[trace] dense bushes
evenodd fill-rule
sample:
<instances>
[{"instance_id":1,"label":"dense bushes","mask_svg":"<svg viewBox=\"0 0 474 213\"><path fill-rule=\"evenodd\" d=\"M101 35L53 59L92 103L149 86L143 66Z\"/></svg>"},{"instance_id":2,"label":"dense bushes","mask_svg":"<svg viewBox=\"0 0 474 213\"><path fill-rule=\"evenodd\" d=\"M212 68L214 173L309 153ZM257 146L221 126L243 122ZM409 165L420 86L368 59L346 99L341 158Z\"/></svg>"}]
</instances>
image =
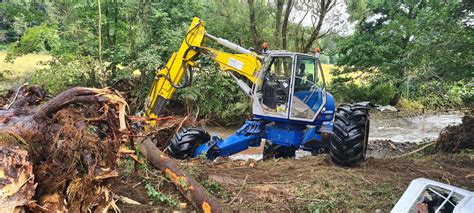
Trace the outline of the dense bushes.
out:
<instances>
[{"instance_id":1,"label":"dense bushes","mask_svg":"<svg viewBox=\"0 0 474 213\"><path fill-rule=\"evenodd\" d=\"M385 105L389 104L391 98L395 93L396 91L394 86L390 84L376 84L356 83L352 81L348 82L343 81L341 78L334 78L333 81L329 84L328 88L331 94L333 94L337 101L337 103L357 102L368 101L377 104Z\"/></svg>"},{"instance_id":2,"label":"dense bushes","mask_svg":"<svg viewBox=\"0 0 474 213\"><path fill-rule=\"evenodd\" d=\"M41 69L37 71L33 76L31 80L33 84L42 85L46 87L48 91L54 94L60 92L69 87L78 85L85 86L94 86L99 79L100 71L98 62L91 57L81 57L76 60L71 61L67 60L52 60L48 63L50 68Z\"/></svg>"},{"instance_id":3,"label":"dense bushes","mask_svg":"<svg viewBox=\"0 0 474 213\"><path fill-rule=\"evenodd\" d=\"M193 112L197 113L201 116L222 124L234 124L238 123L246 117L245 115L250 112L249 109L249 98L242 92L233 79L229 76L224 74L212 65L211 66L200 70L197 74L195 74L192 86L179 90L177 95L178 99L182 104L192 108Z\"/></svg>"},{"instance_id":4,"label":"dense bushes","mask_svg":"<svg viewBox=\"0 0 474 213\"><path fill-rule=\"evenodd\" d=\"M402 87L402 91L403 97L397 107L408 110L420 110L424 108L431 110L449 109L458 108L471 105L474 101L474 90L473 83L465 80L452 83L433 81L423 81L419 79L413 79ZM391 82L372 81L372 83L349 80L345 78L335 77L328 87L330 92L334 95L338 103L351 102L356 102L369 101L375 104L387 105L396 92L395 86Z\"/></svg>"},{"instance_id":5,"label":"dense bushes","mask_svg":"<svg viewBox=\"0 0 474 213\"><path fill-rule=\"evenodd\" d=\"M457 82L449 83L437 81L421 82L414 84L411 90L410 98L418 100L427 108L432 109L442 109L457 108L472 105L474 101L474 84L470 81L462 80Z\"/></svg>"}]
</instances>

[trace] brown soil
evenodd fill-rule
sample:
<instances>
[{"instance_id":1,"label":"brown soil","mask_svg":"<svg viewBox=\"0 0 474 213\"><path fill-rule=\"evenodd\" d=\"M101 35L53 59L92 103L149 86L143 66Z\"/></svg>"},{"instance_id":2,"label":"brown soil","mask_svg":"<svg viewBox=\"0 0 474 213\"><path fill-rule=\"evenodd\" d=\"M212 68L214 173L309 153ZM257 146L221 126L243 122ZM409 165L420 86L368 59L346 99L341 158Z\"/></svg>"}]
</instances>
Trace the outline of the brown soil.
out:
<instances>
[{"instance_id":1,"label":"brown soil","mask_svg":"<svg viewBox=\"0 0 474 213\"><path fill-rule=\"evenodd\" d=\"M207 187L211 192L225 203L233 202L229 205L234 209L242 212L253 211L306 211L318 209L341 210L345 211L359 209L370 211L377 209L390 210L397 201L413 179L423 177L454 185L470 190L474 190L474 156L463 154L440 154L421 157L389 158L380 159L370 158L357 167L347 168L334 165L329 156L325 155L303 158L298 160L290 159L263 161L233 161L225 160L218 162L213 162L197 160L183 161L183 168ZM137 185L136 190L129 189L142 180L130 176L120 178L122 187L116 187L114 191L119 194L142 201L145 205L139 208L122 204L118 206L128 211L137 212L150 211L164 208L150 206L146 204L147 191L142 184ZM163 190L163 193L173 196L173 190Z\"/></svg>"},{"instance_id":2,"label":"brown soil","mask_svg":"<svg viewBox=\"0 0 474 213\"><path fill-rule=\"evenodd\" d=\"M376 140L374 141L369 141L368 147L367 150L367 157L380 158L393 157L398 156L411 151L415 150L418 146L418 144L413 142L398 143L390 140Z\"/></svg>"},{"instance_id":3,"label":"brown soil","mask_svg":"<svg viewBox=\"0 0 474 213\"><path fill-rule=\"evenodd\" d=\"M412 180L420 177L431 179L474 191L474 155L471 151L464 154L445 153L431 154L423 150L409 156L402 155L417 149L421 146L415 143L397 143L379 140L370 142L367 153L369 159L355 167L341 167L334 164L328 155L323 155L298 159L284 159L264 161L232 161L226 158L212 162L196 159L180 162L187 174L194 177L207 188L210 192L237 211L242 212L303 212L314 210L348 212L358 209L368 212L380 209L385 213L393 207ZM132 198L143 204L139 206L123 204L119 202L119 208L126 212L147 212L167 210L193 210L192 206L188 203L184 209L164 203L157 203L149 205L150 200L147 194L148 190L144 186L144 181L151 181L161 193L182 203L186 203L171 183L161 183L163 174L149 168L134 170L134 175L122 175L127 173L121 172L122 176L113 187L113 191L117 194ZM465 118L464 124L455 128L451 127L446 130L455 130L463 136L468 136L465 129L472 126L472 121ZM167 138L176 129L170 127L167 131L160 132L159 138ZM166 128L185 122L181 121L166 121L175 124L171 125L159 125ZM451 134L441 133L440 139L455 137ZM262 152L257 147L248 153ZM458 137L459 141L466 139Z\"/></svg>"}]
</instances>

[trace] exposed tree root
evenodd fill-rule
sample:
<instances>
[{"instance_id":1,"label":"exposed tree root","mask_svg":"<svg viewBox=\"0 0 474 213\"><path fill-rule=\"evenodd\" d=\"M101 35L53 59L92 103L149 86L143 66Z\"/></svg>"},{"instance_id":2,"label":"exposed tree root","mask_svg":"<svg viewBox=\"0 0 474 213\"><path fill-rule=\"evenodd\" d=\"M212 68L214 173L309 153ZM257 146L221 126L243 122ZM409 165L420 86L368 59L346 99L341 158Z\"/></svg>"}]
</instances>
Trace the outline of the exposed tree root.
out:
<instances>
[{"instance_id":1,"label":"exposed tree root","mask_svg":"<svg viewBox=\"0 0 474 213\"><path fill-rule=\"evenodd\" d=\"M27 205L35 193L35 188L36 186L34 182L33 167L32 163L28 160L28 153L24 146L25 146L19 138L11 133L5 132L0 133L0 158L1 162L0 169L0 212L13 212L16 207Z\"/></svg>"},{"instance_id":2,"label":"exposed tree root","mask_svg":"<svg viewBox=\"0 0 474 213\"><path fill-rule=\"evenodd\" d=\"M120 145L123 140L122 133L126 130L125 115L126 103L117 95L106 89L97 89L78 87L67 90L45 103L35 108L29 107L44 97L43 93L35 87L24 88L8 110L0 111L0 135L5 136L0 138L2 150L0 157L3 163L0 170L3 175L2 180L8 180L10 184L1 184L0 206L7 206L11 208L28 204L33 194L37 203L28 206L36 211L60 211L71 210L104 212L115 205L107 185L107 179L118 175L116 169ZM38 183L37 188L23 184L33 184ZM12 135L16 142L7 142L12 140Z\"/></svg>"},{"instance_id":3,"label":"exposed tree root","mask_svg":"<svg viewBox=\"0 0 474 213\"><path fill-rule=\"evenodd\" d=\"M79 87L66 90L44 104L36 106L46 95L40 87L24 87L16 90L16 97L8 100L8 109L0 111L0 159L4 162L0 166L0 212L11 211L17 207L24 206L34 211L61 212L70 211L93 212L105 212L109 209L117 209L113 199L114 195L109 189L110 178L118 176L117 162L121 154L133 155L133 153L123 147L122 142L128 141L128 132L125 116L126 103L119 94L107 89L98 89ZM158 149L156 144L147 139L141 146L143 153L148 153L147 160L154 166L160 169L174 183L184 196L198 209L208 212L223 212L223 205L205 190L198 182L182 173L174 162ZM162 142L168 140L163 137L170 137L188 120L184 119L164 119L164 123L160 128L144 133L146 137ZM165 147L165 143L157 146Z\"/></svg>"}]
</instances>

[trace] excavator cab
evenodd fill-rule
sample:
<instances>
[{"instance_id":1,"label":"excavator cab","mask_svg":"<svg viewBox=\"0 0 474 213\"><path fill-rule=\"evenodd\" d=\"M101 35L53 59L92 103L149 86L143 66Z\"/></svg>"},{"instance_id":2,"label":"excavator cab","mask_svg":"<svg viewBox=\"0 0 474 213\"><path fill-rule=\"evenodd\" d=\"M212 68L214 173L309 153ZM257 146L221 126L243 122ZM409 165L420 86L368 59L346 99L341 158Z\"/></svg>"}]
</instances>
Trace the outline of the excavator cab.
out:
<instances>
[{"instance_id":1,"label":"excavator cab","mask_svg":"<svg viewBox=\"0 0 474 213\"><path fill-rule=\"evenodd\" d=\"M252 106L253 114L259 117L266 117L272 120L285 119L312 123L320 110L324 106L324 102L326 93L325 91L324 74L318 65L318 60L312 55L295 53L283 51L268 51L266 55L266 59L261 73L257 82L254 86L253 99L254 101Z\"/></svg>"},{"instance_id":2,"label":"excavator cab","mask_svg":"<svg viewBox=\"0 0 474 213\"><path fill-rule=\"evenodd\" d=\"M251 98L253 118L245 121L241 128L234 134L224 139L217 136L211 136L203 128L189 127L183 129L172 138L166 152L173 157L183 159L195 157L203 155L212 160L218 157L228 156L253 147L259 147L264 140L264 158L277 157L294 157L296 149L302 149L317 153L328 151L336 162L343 165L352 165L364 159L368 139L369 121L367 108L363 106L345 104L336 109L336 104L332 95L326 91L322 66L319 60L319 49L316 49L315 54L308 54L283 51L267 51L268 44L264 45L264 53L260 54L244 48L225 39L216 37L206 32L204 21L198 18L194 18L178 52L174 53L165 65L157 71L156 77L146 102L146 114L151 121L151 125L176 90L191 85L193 72L192 67L196 66L196 59L200 56L209 58L216 62L220 69L231 76L242 91ZM222 51L205 46L207 40L213 41L236 53Z\"/></svg>"}]
</instances>

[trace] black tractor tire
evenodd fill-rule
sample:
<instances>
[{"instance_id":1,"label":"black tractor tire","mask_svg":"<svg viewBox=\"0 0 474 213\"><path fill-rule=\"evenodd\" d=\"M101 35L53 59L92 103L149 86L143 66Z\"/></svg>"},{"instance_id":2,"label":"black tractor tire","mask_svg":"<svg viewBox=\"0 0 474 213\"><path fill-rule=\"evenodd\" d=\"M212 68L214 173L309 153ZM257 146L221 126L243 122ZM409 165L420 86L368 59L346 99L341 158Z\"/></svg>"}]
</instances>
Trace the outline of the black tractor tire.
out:
<instances>
[{"instance_id":1,"label":"black tractor tire","mask_svg":"<svg viewBox=\"0 0 474 213\"><path fill-rule=\"evenodd\" d=\"M210 136L208 132L201 128L193 127L187 127L189 128L184 128L175 134L172 138L168 147L166 148L166 152L172 157L178 159L187 159L192 158L193 153L196 147L201 144L208 142L210 140Z\"/></svg>"},{"instance_id":2,"label":"black tractor tire","mask_svg":"<svg viewBox=\"0 0 474 213\"><path fill-rule=\"evenodd\" d=\"M263 158L261 159L266 160L276 158L291 158L295 157L295 153L296 149L291 147L288 147L280 145L273 144L270 140L266 140L264 146L263 154Z\"/></svg>"},{"instance_id":3,"label":"black tractor tire","mask_svg":"<svg viewBox=\"0 0 474 213\"><path fill-rule=\"evenodd\" d=\"M360 105L355 105L343 104L336 111L333 129L333 134L331 134L329 141L329 149L331 157L337 164L345 166L352 166L357 164L364 160L368 144L369 128L370 127L369 112L367 107Z\"/></svg>"}]
</instances>

